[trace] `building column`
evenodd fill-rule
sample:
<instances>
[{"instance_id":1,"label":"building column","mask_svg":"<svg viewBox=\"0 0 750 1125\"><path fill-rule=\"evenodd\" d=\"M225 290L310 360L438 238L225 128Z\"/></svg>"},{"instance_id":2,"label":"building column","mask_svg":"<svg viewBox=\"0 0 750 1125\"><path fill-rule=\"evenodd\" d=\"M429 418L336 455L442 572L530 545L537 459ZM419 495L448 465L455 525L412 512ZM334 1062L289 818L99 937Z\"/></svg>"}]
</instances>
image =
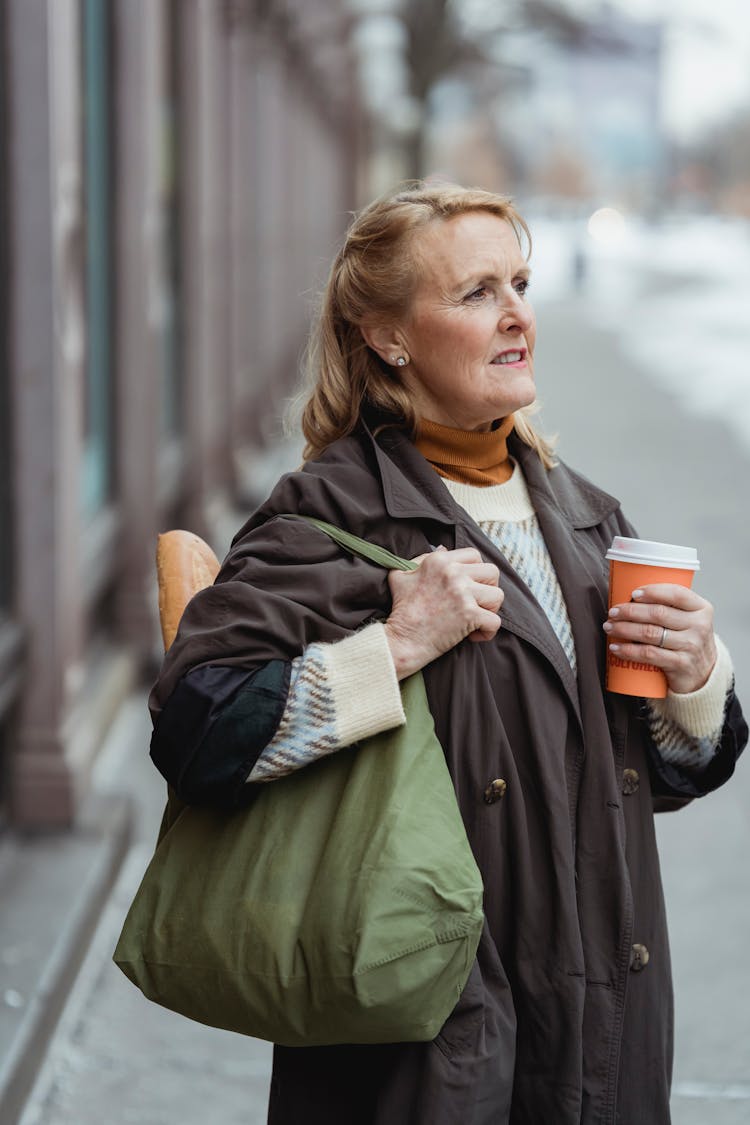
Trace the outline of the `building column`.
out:
<instances>
[{"instance_id":1,"label":"building column","mask_svg":"<svg viewBox=\"0 0 750 1125\"><path fill-rule=\"evenodd\" d=\"M115 255L117 276L116 397L118 490L122 519L119 548L120 572L115 588L118 635L136 649L143 663L157 646L154 556L160 503L164 484L160 479L161 453L161 354L164 309L161 288L164 271L164 223L160 193L160 170L163 153L161 89L163 85L166 29L163 4L144 0L115 5L117 56L116 130L118 183Z\"/></svg>"},{"instance_id":2,"label":"building column","mask_svg":"<svg viewBox=\"0 0 750 1125\"><path fill-rule=\"evenodd\" d=\"M226 482L232 453L226 447L222 402L228 383L226 272L226 211L223 103L224 60L222 46L224 8L210 0L183 0L181 5L183 118L186 124L180 136L182 187L183 350L186 403L185 519L191 530L210 538L211 509Z\"/></svg>"},{"instance_id":3,"label":"building column","mask_svg":"<svg viewBox=\"0 0 750 1125\"><path fill-rule=\"evenodd\" d=\"M256 356L257 336L262 329L257 308L258 293L255 282L258 270L257 224L254 211L256 205L253 178L257 173L255 158L257 115L254 78L257 55L257 41L249 2L235 0L228 8L229 36L227 59L228 101L228 148L229 230L227 260L229 300L229 344L228 367L231 381L226 423L229 448L235 453L254 436L253 385L259 374Z\"/></svg>"},{"instance_id":4,"label":"building column","mask_svg":"<svg viewBox=\"0 0 750 1125\"><path fill-rule=\"evenodd\" d=\"M65 825L73 820L78 793L80 748L66 736L66 719L83 680L82 632L80 454L83 430L85 339L83 225L83 176L81 142L81 31L77 0L58 0L53 4L7 0L9 119L13 150L10 166L10 239L11 279L10 358L14 416L13 444L16 523L15 549L19 620L27 636L27 664L14 733L15 752L10 769L11 816L20 827Z\"/></svg>"},{"instance_id":5,"label":"building column","mask_svg":"<svg viewBox=\"0 0 750 1125\"><path fill-rule=\"evenodd\" d=\"M259 435L263 444L269 445L274 435L280 386L285 381L284 358L291 335L290 317L296 306L295 295L286 288L288 274L284 257L288 235L288 191L286 153L290 91L285 81L284 61L278 44L268 37L256 74L256 93L258 100L258 139L255 182L255 203L259 219L258 274L260 315L257 348L260 366L262 392L257 398Z\"/></svg>"}]
</instances>

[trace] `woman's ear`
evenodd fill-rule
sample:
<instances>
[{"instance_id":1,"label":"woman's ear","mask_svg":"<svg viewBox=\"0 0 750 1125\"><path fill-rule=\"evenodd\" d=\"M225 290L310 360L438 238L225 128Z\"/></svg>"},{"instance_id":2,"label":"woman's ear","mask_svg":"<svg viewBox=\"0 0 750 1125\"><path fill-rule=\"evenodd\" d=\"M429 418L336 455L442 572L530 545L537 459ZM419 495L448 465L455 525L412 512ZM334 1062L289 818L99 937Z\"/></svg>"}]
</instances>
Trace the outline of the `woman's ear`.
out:
<instances>
[{"instance_id":1,"label":"woman's ear","mask_svg":"<svg viewBox=\"0 0 750 1125\"><path fill-rule=\"evenodd\" d=\"M404 366L403 360L405 355L404 348L397 333L392 326L387 326L371 324L364 324L359 327L368 346L376 352L384 362L391 366Z\"/></svg>"}]
</instances>

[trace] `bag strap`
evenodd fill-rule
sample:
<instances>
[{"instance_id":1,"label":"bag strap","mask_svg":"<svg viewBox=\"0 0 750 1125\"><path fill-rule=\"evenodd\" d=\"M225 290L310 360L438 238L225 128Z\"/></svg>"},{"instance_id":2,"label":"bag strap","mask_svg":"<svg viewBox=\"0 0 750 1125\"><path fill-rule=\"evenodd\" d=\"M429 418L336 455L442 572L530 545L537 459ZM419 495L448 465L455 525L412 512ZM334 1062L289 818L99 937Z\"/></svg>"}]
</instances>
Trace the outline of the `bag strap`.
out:
<instances>
[{"instance_id":1,"label":"bag strap","mask_svg":"<svg viewBox=\"0 0 750 1125\"><path fill-rule=\"evenodd\" d=\"M302 520L316 527L349 552L366 559L384 568L391 570L412 571L417 569L418 564L398 556L384 548L360 538L325 521L317 518L296 514L285 514L284 518Z\"/></svg>"}]
</instances>

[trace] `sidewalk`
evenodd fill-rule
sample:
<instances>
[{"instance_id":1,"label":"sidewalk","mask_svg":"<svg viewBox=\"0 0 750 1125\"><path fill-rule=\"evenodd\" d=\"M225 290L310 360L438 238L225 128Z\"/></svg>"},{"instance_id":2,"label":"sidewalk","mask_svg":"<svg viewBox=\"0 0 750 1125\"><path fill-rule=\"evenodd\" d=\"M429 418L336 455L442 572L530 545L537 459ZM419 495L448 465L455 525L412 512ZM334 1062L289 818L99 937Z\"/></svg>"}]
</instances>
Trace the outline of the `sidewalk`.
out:
<instances>
[{"instance_id":1,"label":"sidewalk","mask_svg":"<svg viewBox=\"0 0 750 1125\"><path fill-rule=\"evenodd\" d=\"M165 786L147 756L150 728L144 695L136 695L127 703L100 767L97 782L104 792L111 789L129 794L138 807L132 846L110 895L22 1119L24 1125L176 1125L197 1125L212 1121L227 1125L264 1125L271 1046L225 1032L206 1028L147 1002L110 960L125 914L152 853L164 802Z\"/></svg>"},{"instance_id":2,"label":"sidewalk","mask_svg":"<svg viewBox=\"0 0 750 1125\"><path fill-rule=\"evenodd\" d=\"M101 793L131 794L138 811L133 844L108 902L23 1116L21 1125L201 1125L208 1120L227 1125L260 1125L264 1122L271 1049L267 1045L193 1024L147 1003L111 963L111 954L125 912L151 852L161 812L163 786L147 758L148 733L144 699L135 697L120 720L120 730L98 772ZM610 336L587 325L582 303L571 301L541 308L537 371L545 428L561 432L560 455L619 497L643 536L698 546L703 565L698 588L716 604L718 629L733 653L741 695L750 678L750 596L743 559L750 557L750 529L744 495L750 460L722 426L682 414L680 406L619 355ZM750 985L746 949L750 928L750 894L746 857L750 852L750 769L745 761L727 788L677 815L659 817L659 834L671 928L677 1002L674 1125L748 1125L750 1116L750 1007L738 1002Z\"/></svg>"},{"instance_id":3,"label":"sidewalk","mask_svg":"<svg viewBox=\"0 0 750 1125\"><path fill-rule=\"evenodd\" d=\"M747 482L750 477L750 456L723 425L683 413L679 400L668 395L618 354L608 333L592 329L581 321L581 303L571 301L539 310L540 341L536 355L543 428L560 434L559 455L621 500L624 509L642 537L696 546L703 566L694 586L716 606L716 628L733 654L739 695L750 711L750 590L747 561L750 557L750 522L747 515ZM747 858L750 853L750 759L744 758L731 781L718 792L676 814L656 818L670 931L676 1002L673 1125L748 1125L750 1121L750 1008L743 999L750 987L747 944L750 933L750 881Z\"/></svg>"}]
</instances>

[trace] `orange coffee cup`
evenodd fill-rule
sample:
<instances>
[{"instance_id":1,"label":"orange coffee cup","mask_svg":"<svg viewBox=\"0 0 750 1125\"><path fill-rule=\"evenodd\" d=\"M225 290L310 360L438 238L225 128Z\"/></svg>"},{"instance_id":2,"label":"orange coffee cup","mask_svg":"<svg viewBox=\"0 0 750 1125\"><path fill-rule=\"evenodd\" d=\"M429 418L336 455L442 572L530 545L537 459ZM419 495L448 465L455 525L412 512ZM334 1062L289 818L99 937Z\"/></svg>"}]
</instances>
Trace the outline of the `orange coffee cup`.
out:
<instances>
[{"instance_id":1,"label":"orange coffee cup","mask_svg":"<svg viewBox=\"0 0 750 1125\"><path fill-rule=\"evenodd\" d=\"M633 591L650 584L671 583L691 588L694 573L701 568L695 548L616 536L606 556L610 562L609 607L631 601ZM653 665L623 661L607 648L606 687L612 692L649 698L664 698L667 694L667 682L665 674Z\"/></svg>"}]
</instances>

